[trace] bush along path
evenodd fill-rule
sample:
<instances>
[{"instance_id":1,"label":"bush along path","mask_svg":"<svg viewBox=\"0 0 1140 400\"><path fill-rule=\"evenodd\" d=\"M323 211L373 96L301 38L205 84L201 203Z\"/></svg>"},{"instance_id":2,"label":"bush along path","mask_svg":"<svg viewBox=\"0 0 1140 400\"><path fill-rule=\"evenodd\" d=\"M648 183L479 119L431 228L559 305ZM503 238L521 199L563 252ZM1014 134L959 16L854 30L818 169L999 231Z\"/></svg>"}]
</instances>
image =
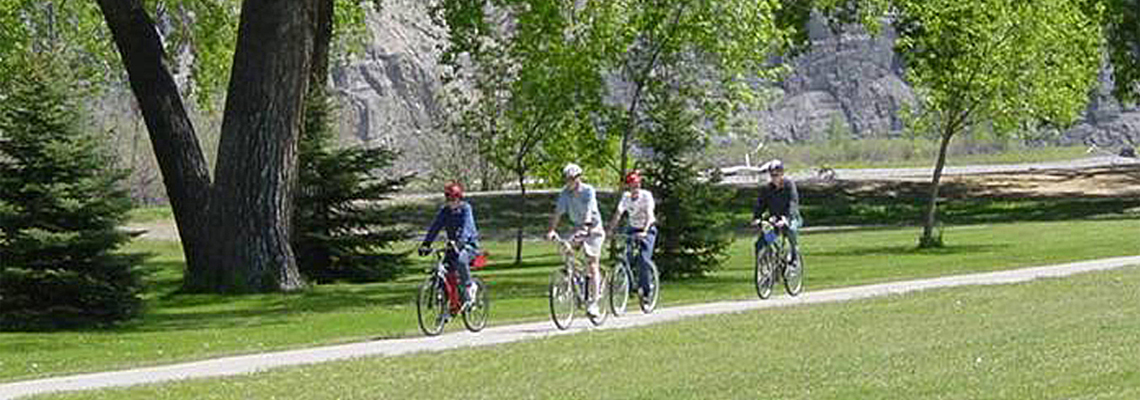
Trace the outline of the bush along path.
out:
<instances>
[{"instance_id":1,"label":"bush along path","mask_svg":"<svg viewBox=\"0 0 1140 400\"><path fill-rule=\"evenodd\" d=\"M766 301L755 300L708 303L661 309L650 315L631 314L610 320L603 326L596 328L585 322L577 322L569 330L559 331L548 321L489 328L480 333L457 332L440 336L377 341L224 358L149 368L88 374L0 384L0 400L53 392L85 390L187 379L245 374L278 367L309 364L367 356L392 356L429 351L442 351L451 349L537 339L556 335L581 333L593 329L619 329L660 323L704 315L741 312L766 308L846 301L932 289L969 285L1011 284L1045 278L1057 278L1077 274L1140 265L1140 256L1129 256L1004 271L941 277L817 291L807 291L798 297L776 297Z\"/></svg>"}]
</instances>

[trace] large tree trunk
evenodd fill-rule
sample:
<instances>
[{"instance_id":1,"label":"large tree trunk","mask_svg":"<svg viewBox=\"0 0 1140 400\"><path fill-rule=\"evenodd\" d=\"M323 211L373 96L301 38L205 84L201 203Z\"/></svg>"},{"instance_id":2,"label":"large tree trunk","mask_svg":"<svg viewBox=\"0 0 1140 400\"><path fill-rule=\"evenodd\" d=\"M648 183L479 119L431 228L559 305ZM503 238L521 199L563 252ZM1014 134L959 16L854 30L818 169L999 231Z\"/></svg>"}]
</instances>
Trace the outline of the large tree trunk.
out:
<instances>
[{"instance_id":1,"label":"large tree trunk","mask_svg":"<svg viewBox=\"0 0 1140 400\"><path fill-rule=\"evenodd\" d=\"M927 207L923 233L919 244L924 247L936 245L940 240L934 238L934 229L936 224L937 206L937 201L940 189L940 180L944 169L948 145L953 135L953 131L947 131L942 135L940 147L934 170L932 179L930 199Z\"/></svg>"},{"instance_id":2,"label":"large tree trunk","mask_svg":"<svg viewBox=\"0 0 1140 400\"><path fill-rule=\"evenodd\" d=\"M211 198L210 217L214 252L211 272L205 277L210 287L227 292L248 292L299 289L303 285L289 241L293 194L296 182L296 154L298 137L303 121L303 107L311 73L311 61L314 44L315 0L246 0L243 4L233 67L224 116L214 192Z\"/></svg>"},{"instance_id":3,"label":"large tree trunk","mask_svg":"<svg viewBox=\"0 0 1140 400\"><path fill-rule=\"evenodd\" d=\"M309 90L324 90L328 84L329 68L329 56L331 43L333 35L334 13L334 0L316 0L315 9L314 32L314 41L311 56L311 61Z\"/></svg>"},{"instance_id":4,"label":"large tree trunk","mask_svg":"<svg viewBox=\"0 0 1140 400\"><path fill-rule=\"evenodd\" d=\"M208 167L193 127L187 115L177 86L166 63L167 57L154 23L139 0L99 0L99 5L123 61L132 89L142 113L170 201L181 239L189 276L206 269L208 252L205 225L210 186Z\"/></svg>"}]
</instances>

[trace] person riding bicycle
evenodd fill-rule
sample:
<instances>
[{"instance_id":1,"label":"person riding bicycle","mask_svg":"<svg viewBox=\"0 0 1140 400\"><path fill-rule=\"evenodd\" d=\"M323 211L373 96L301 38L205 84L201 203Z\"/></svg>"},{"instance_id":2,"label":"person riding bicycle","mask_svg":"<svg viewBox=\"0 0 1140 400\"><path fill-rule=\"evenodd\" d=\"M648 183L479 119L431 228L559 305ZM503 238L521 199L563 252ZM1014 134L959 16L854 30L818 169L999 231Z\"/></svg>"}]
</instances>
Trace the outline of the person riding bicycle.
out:
<instances>
[{"instance_id":1,"label":"person riding bicycle","mask_svg":"<svg viewBox=\"0 0 1140 400\"><path fill-rule=\"evenodd\" d=\"M575 229L575 235L584 237L583 246L589 268L589 274L592 284L590 290L593 294L587 309L588 314L594 316L600 315L597 301L600 296L600 280L599 261L603 244L605 239L605 231L601 224L601 215L598 208L595 190L592 186L582 182L581 176L583 172L581 167L573 163L569 163L563 168L562 173L565 180L565 186L559 195L554 213L551 218L547 235L548 240L555 240L558 236L556 232L562 214L567 214Z\"/></svg>"},{"instance_id":2,"label":"person riding bicycle","mask_svg":"<svg viewBox=\"0 0 1140 400\"><path fill-rule=\"evenodd\" d=\"M657 234L655 211L655 201L652 193L647 190L641 189L642 178L639 171L634 170L628 173L624 180L628 190L623 194L611 219L608 232L613 232L623 214L628 213L628 224L624 231L637 246L640 250L640 258L629 261L637 264L640 271L638 285L642 297L648 298L656 288L651 287L650 278L650 269L653 264L652 255ZM627 252L632 252L632 248L627 248Z\"/></svg>"},{"instance_id":3,"label":"person riding bicycle","mask_svg":"<svg viewBox=\"0 0 1140 400\"><path fill-rule=\"evenodd\" d=\"M419 250L421 256L432 253L431 244L441 229L445 229L448 239L455 242L455 249L449 248L445 256L449 269L458 273L460 283L465 290L460 291L464 310L476 299L477 286L472 284L470 276L470 263L477 254L478 250L478 232L476 227L474 215L471 205L463 199L463 188L458 182L451 182L444 186L445 203L440 209L429 228Z\"/></svg>"},{"instance_id":4,"label":"person riding bicycle","mask_svg":"<svg viewBox=\"0 0 1140 400\"><path fill-rule=\"evenodd\" d=\"M799 211L799 195L794 181L784 175L784 165L779 159L771 161L761 169L768 171L770 179L769 183L760 187L758 198L753 211L754 218L752 225L759 225L766 211L776 227L782 229L786 235L791 245L790 254L792 260L798 260L798 249L797 245L798 231L802 224L802 218ZM756 242L755 249L758 254L767 244L762 234Z\"/></svg>"}]
</instances>

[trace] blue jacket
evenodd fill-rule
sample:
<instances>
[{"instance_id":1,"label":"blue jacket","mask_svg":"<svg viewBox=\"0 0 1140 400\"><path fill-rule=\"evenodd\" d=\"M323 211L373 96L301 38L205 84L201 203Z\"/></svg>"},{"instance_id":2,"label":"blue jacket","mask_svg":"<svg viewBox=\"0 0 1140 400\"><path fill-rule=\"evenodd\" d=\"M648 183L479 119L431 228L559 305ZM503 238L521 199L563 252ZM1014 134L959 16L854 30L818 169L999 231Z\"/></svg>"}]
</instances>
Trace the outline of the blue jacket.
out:
<instances>
[{"instance_id":1,"label":"blue jacket","mask_svg":"<svg viewBox=\"0 0 1140 400\"><path fill-rule=\"evenodd\" d=\"M433 242L441 229L446 229L446 233L449 240L455 240L459 246L468 245L477 246L478 232L476 227L472 208L469 203L463 201L460 207L454 210L445 204L441 207L429 229L423 243L428 243Z\"/></svg>"}]
</instances>

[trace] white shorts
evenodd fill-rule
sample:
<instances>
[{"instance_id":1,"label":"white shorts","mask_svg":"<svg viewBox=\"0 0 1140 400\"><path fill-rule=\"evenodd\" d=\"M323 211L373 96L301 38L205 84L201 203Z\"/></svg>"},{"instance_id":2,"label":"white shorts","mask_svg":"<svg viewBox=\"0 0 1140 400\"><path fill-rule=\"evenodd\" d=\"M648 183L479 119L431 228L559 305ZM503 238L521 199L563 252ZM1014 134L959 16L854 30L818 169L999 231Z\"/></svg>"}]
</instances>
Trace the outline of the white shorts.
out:
<instances>
[{"instance_id":1,"label":"white shorts","mask_svg":"<svg viewBox=\"0 0 1140 400\"><path fill-rule=\"evenodd\" d=\"M595 226L584 239L582 243L583 249L587 256L596 258L600 257L605 241L605 230L600 226Z\"/></svg>"}]
</instances>

